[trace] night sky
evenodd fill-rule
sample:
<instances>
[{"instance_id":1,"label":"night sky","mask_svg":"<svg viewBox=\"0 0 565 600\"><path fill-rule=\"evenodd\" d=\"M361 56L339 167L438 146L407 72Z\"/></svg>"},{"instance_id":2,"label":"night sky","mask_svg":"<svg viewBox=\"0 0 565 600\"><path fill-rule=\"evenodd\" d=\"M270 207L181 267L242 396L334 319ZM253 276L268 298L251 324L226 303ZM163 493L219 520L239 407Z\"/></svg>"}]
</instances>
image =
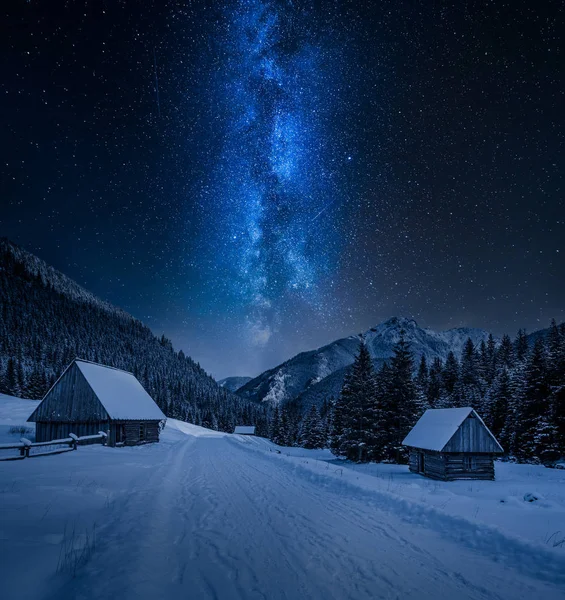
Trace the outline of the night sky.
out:
<instances>
[{"instance_id":1,"label":"night sky","mask_svg":"<svg viewBox=\"0 0 565 600\"><path fill-rule=\"evenodd\" d=\"M552 317L565 320L565 220L564 185L565 146L564 7L563 2L268 2L259 0L215 2L55 2L32 0L2 2L0 28L1 61L0 234L25 247L103 298L127 310L191 355L215 376L254 375L299 352L368 328L393 315L409 316L428 327L478 326L499 333L546 327Z\"/></svg>"}]
</instances>

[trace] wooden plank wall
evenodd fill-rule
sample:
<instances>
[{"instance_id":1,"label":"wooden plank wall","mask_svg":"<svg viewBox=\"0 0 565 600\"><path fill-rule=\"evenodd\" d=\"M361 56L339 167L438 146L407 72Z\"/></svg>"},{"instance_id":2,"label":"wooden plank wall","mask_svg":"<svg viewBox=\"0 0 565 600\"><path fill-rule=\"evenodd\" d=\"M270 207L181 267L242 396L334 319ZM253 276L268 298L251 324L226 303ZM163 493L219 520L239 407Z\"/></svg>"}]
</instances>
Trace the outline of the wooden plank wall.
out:
<instances>
[{"instance_id":1,"label":"wooden plank wall","mask_svg":"<svg viewBox=\"0 0 565 600\"><path fill-rule=\"evenodd\" d=\"M433 479L446 480L446 461L445 456L439 453L425 450L421 450L411 449L409 457L409 471L422 474ZM424 454L424 473L420 473L420 454Z\"/></svg>"},{"instance_id":2,"label":"wooden plank wall","mask_svg":"<svg viewBox=\"0 0 565 600\"><path fill-rule=\"evenodd\" d=\"M441 454L435 453L428 451L424 451L424 458L425 462L424 467L424 474L429 477L435 479L445 479L446 475L446 469L445 471L446 463L445 456Z\"/></svg>"},{"instance_id":3,"label":"wooden plank wall","mask_svg":"<svg viewBox=\"0 0 565 600\"><path fill-rule=\"evenodd\" d=\"M487 430L480 420L475 417L468 416L444 448L444 452L461 452L484 453L493 453L500 452L500 450Z\"/></svg>"},{"instance_id":4,"label":"wooden plank wall","mask_svg":"<svg viewBox=\"0 0 565 600\"><path fill-rule=\"evenodd\" d=\"M472 455L458 454L447 454L446 472L447 479L451 480L456 479L483 480L494 480L495 476L494 467L494 461L492 455L470 454ZM465 458L467 455L471 461L471 470L465 469Z\"/></svg>"},{"instance_id":5,"label":"wooden plank wall","mask_svg":"<svg viewBox=\"0 0 565 600\"><path fill-rule=\"evenodd\" d=\"M36 442L44 442L68 437L71 432L78 436L94 435L101 431L106 432L108 429L108 421L98 421L96 422L75 423L59 422L49 422L45 423L41 422L36 423Z\"/></svg>"},{"instance_id":6,"label":"wooden plank wall","mask_svg":"<svg viewBox=\"0 0 565 600\"><path fill-rule=\"evenodd\" d=\"M75 423L100 422L108 420L108 414L75 363L73 363L49 392L33 414L33 421L43 423L56 421L60 422Z\"/></svg>"},{"instance_id":7,"label":"wooden plank wall","mask_svg":"<svg viewBox=\"0 0 565 600\"><path fill-rule=\"evenodd\" d=\"M110 426L109 445L116 446L116 436L117 428L123 425L125 429L125 445L136 445L142 443L150 443L159 442L159 421L123 421L117 422L111 421ZM145 432L144 439L140 441L140 425L143 424Z\"/></svg>"},{"instance_id":8,"label":"wooden plank wall","mask_svg":"<svg viewBox=\"0 0 565 600\"><path fill-rule=\"evenodd\" d=\"M487 454L461 453L448 454L440 453L423 450L411 449L409 456L409 470L414 473L420 473L419 469L420 465L419 456L420 452L424 454L424 475L433 479L449 481L458 479L477 480L494 480L495 476L493 455ZM467 460L471 460L471 469L467 468Z\"/></svg>"},{"instance_id":9,"label":"wooden plank wall","mask_svg":"<svg viewBox=\"0 0 565 600\"><path fill-rule=\"evenodd\" d=\"M410 471L415 473L419 473L419 452L413 449L410 449L409 456L409 469Z\"/></svg>"}]
</instances>

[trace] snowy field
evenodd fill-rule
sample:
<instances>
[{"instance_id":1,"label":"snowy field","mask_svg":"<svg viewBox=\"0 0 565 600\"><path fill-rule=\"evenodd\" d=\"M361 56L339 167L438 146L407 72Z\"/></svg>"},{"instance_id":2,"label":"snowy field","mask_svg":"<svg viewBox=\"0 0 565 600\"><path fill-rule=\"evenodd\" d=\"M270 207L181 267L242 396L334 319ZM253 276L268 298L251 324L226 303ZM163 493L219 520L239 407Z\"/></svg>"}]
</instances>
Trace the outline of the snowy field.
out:
<instances>
[{"instance_id":1,"label":"snowy field","mask_svg":"<svg viewBox=\"0 0 565 600\"><path fill-rule=\"evenodd\" d=\"M565 598L565 536L565 472L538 467L497 463L497 482L434 482L409 473L405 467L386 465L351 465L334 459L327 451L279 448L262 439L222 434L170 419L159 444L131 448L81 447L74 453L0 463L0 595L2 599L158 599L162 598L271 599L500 599ZM0 442L17 441L18 435L8 433L11 427L23 424L37 403L0 396ZM532 503L523 499L528 493L539 498Z\"/></svg>"}]
</instances>

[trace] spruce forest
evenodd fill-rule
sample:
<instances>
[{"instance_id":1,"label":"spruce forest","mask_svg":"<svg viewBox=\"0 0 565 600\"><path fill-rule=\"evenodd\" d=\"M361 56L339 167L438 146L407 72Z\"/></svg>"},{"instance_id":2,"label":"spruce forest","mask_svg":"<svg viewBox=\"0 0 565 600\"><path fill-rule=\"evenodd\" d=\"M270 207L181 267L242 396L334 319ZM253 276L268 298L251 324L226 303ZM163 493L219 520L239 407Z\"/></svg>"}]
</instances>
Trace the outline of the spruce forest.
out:
<instances>
[{"instance_id":1,"label":"spruce forest","mask_svg":"<svg viewBox=\"0 0 565 600\"><path fill-rule=\"evenodd\" d=\"M403 334L394 349L394 356L375 371L365 344L361 342L357 357L346 377L339 397L324 402L320 411L314 406L301 419L301 412L293 405L275 409L271 424L271 439L282 445L301 445L307 448L330 447L334 454L357 462L375 461L406 462L407 453L400 443L426 409L472 406L480 414L509 457L520 462L552 463L565 455L565 324L558 325L553 320L546 335L538 335L533 340L521 329L513 341L507 334L497 344L492 336L477 348L469 338L460 357L451 352L445 362L438 358L428 365L424 356L417 363Z\"/></svg>"},{"instance_id":2,"label":"spruce forest","mask_svg":"<svg viewBox=\"0 0 565 600\"><path fill-rule=\"evenodd\" d=\"M295 401L274 405L247 400L219 386L198 364L181 351L176 352L168 338L155 336L145 325L125 312L103 302L32 255L5 240L0 240L0 393L40 400L75 356L133 372L167 416L228 433L238 424L256 424L258 435L268 437L278 445L311 448L329 447L335 455L359 462L373 461L406 462L406 451L400 443L426 409L471 406L476 409L511 458L521 462L551 462L565 456L565 325L552 322L549 329L529 336L521 329L513 340L507 334L498 342L491 336L477 346L469 337L460 356L450 352L444 362L438 357L430 363L411 352L409 340L402 333L391 358L376 369L362 340L354 364L349 368L340 395L306 407Z\"/></svg>"},{"instance_id":3,"label":"spruce forest","mask_svg":"<svg viewBox=\"0 0 565 600\"><path fill-rule=\"evenodd\" d=\"M32 399L40 399L74 358L78 357L122 369L133 373L167 416L221 431L233 431L235 424L256 423L259 436L267 433L267 413L264 407L240 398L221 387L196 363L181 351L175 352L170 341L163 336L157 338L147 327L127 313L102 302L44 263L5 240L0 240L0 393Z\"/></svg>"}]
</instances>

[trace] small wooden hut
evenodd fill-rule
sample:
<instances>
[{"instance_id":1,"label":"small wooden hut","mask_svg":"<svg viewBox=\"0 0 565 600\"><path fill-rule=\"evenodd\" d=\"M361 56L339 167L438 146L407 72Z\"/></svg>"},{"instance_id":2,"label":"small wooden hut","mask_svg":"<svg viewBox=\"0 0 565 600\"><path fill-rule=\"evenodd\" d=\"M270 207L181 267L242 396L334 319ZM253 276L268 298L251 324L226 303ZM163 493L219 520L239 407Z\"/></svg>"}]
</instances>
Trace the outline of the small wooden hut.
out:
<instances>
[{"instance_id":1,"label":"small wooden hut","mask_svg":"<svg viewBox=\"0 0 565 600\"><path fill-rule=\"evenodd\" d=\"M403 445L409 447L409 470L434 479L444 480L467 479L480 479L491 480L495 479L494 464L495 455L503 453L503 449L475 410L469 407L463 408L433 409L427 410L404 440Z\"/></svg>"},{"instance_id":2,"label":"small wooden hut","mask_svg":"<svg viewBox=\"0 0 565 600\"><path fill-rule=\"evenodd\" d=\"M234 430L234 434L245 435L255 435L255 426L236 426Z\"/></svg>"},{"instance_id":3,"label":"small wooden hut","mask_svg":"<svg viewBox=\"0 0 565 600\"><path fill-rule=\"evenodd\" d=\"M108 433L108 445L133 445L159 441L160 424L166 417L133 374L121 370L76 358L67 368L45 396L28 420L36 423L36 441L39 442L68 437L70 432L79 436L92 435L102 431Z\"/></svg>"}]
</instances>

